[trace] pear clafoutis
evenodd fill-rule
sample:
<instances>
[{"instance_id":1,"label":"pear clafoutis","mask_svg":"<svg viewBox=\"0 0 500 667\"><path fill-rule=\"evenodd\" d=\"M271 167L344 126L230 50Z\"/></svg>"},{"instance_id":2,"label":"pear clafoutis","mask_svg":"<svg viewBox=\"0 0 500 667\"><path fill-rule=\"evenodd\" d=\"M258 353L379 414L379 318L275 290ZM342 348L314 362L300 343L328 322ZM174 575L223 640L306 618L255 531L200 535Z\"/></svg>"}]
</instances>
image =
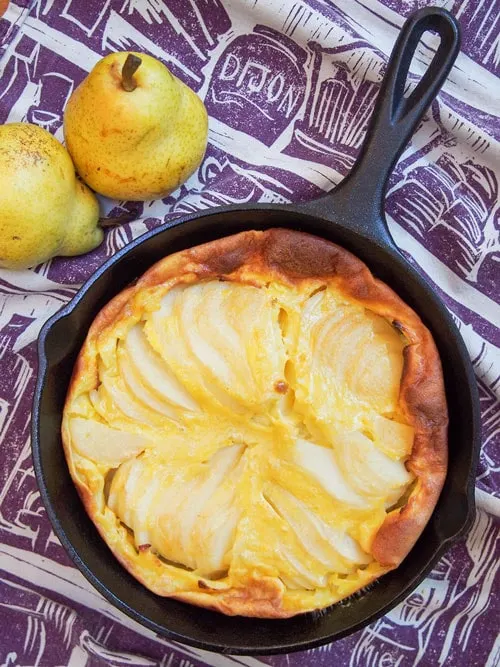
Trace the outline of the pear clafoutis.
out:
<instances>
[{"instance_id":1,"label":"pear clafoutis","mask_svg":"<svg viewBox=\"0 0 500 667\"><path fill-rule=\"evenodd\" d=\"M0 172L2 176L2 186L0 190L0 267L6 269L25 269L44 262L57 255L69 256L83 254L92 250L100 244L103 238L103 230L98 226L99 216L99 206L95 196L86 185L76 178L74 166L66 149L47 131L35 125L24 123L10 123L0 126Z\"/></svg>"},{"instance_id":2,"label":"pear clafoutis","mask_svg":"<svg viewBox=\"0 0 500 667\"><path fill-rule=\"evenodd\" d=\"M104 307L93 322L75 366L63 414L62 438L69 469L87 512L119 562L150 591L231 615L281 619L322 609L361 591L404 561L431 516L446 477L448 448L446 396L439 355L431 334L414 311L350 252L324 239L285 228L243 231L163 258Z\"/></svg>"},{"instance_id":3,"label":"pear clafoutis","mask_svg":"<svg viewBox=\"0 0 500 667\"><path fill-rule=\"evenodd\" d=\"M68 102L64 118L64 132L66 144L81 178L100 194L116 199L141 201L166 197L186 181L201 163L207 145L208 117L203 102L192 90L172 74L162 62L146 54L119 52L104 57L76 89Z\"/></svg>"}]
</instances>

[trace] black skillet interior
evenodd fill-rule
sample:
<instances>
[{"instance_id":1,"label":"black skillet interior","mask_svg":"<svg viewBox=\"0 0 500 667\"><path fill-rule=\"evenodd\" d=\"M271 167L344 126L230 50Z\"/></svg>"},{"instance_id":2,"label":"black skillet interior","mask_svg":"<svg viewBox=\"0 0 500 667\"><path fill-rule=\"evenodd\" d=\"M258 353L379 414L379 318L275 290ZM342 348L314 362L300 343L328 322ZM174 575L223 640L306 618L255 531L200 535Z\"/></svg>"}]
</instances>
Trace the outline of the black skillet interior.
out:
<instances>
[{"instance_id":1,"label":"black skillet interior","mask_svg":"<svg viewBox=\"0 0 500 667\"><path fill-rule=\"evenodd\" d=\"M139 622L163 636L214 651L238 654L271 654L306 649L341 638L385 614L414 590L448 546L467 530L473 515L474 480L480 442L480 428L477 390L467 351L450 315L429 286L395 249L384 219L383 200L387 178L402 149L451 68L459 48L458 28L453 18L442 9L427 8L412 15L403 28L392 55L361 156L351 175L332 193L311 203L291 206L226 207L183 218L144 235L116 254L89 280L76 297L44 326L39 339L39 373L34 402L32 435L34 464L40 491L55 532L80 570L108 600ZM284 621L270 621L227 616L156 596L137 582L113 557L84 510L68 472L60 440L61 415L72 367L87 331L98 311L115 295L164 255L246 229L263 229L272 227L287 227L306 231L339 243L356 254L418 312L433 333L442 358L450 415L450 466L446 484L435 511L419 541L400 567L360 594L319 614L307 614ZM406 99L402 94L410 62L421 35L427 30L435 30L442 39L435 58L412 95Z\"/></svg>"}]
</instances>

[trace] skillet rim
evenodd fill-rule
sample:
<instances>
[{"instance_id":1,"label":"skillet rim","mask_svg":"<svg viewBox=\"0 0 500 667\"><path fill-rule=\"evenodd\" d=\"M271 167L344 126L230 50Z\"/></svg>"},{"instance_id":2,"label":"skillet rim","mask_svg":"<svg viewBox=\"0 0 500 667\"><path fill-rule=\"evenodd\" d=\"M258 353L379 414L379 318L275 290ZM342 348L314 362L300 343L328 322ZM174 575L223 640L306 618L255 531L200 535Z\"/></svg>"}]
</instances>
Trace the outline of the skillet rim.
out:
<instances>
[{"instance_id":1,"label":"skillet rim","mask_svg":"<svg viewBox=\"0 0 500 667\"><path fill-rule=\"evenodd\" d=\"M410 595L449 548L468 532L475 515L474 491L476 471L479 459L481 442L479 399L474 372L465 344L446 306L434 292L428 281L407 261L394 245L365 235L354 229L334 223L330 218L307 209L311 202L301 204L267 204L259 203L216 207L180 216L164 223L133 240L108 259L92 274L68 303L46 321L40 331L37 346L39 365L33 401L32 420L32 452L35 474L42 500L55 533L77 568L105 599L132 619L160 635L169 639L210 651L236 655L272 655L311 649L343 638L367 626L385 615ZM47 338L57 322L71 315L99 279L123 258L148 240L191 221L233 212L250 213L258 210L297 214L343 229L366 243L376 245L399 263L401 269L409 273L424 290L439 318L443 320L452 335L452 339L446 345L455 349L460 357L468 382L468 402L471 408L472 436L470 448L470 461L465 492L467 511L458 529L444 539L425 564L419 565L415 576L408 580L399 593L375 612L337 632L314 639L282 644L275 642L272 647L263 648L247 645L231 646L214 642L207 643L172 631L148 618L125 602L108 588L87 564L73 545L58 517L45 478L41 452L41 399L46 386L47 372L50 367L46 350ZM297 223L293 223L290 228L297 228ZM219 236L230 236L235 232Z\"/></svg>"}]
</instances>

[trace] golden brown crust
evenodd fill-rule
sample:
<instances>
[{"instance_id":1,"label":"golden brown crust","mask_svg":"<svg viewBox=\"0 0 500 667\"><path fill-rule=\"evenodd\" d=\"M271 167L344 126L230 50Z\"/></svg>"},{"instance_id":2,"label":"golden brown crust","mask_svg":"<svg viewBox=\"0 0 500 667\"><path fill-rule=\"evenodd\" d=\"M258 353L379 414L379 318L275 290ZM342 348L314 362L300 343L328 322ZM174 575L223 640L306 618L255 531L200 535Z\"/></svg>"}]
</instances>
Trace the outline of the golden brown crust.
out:
<instances>
[{"instance_id":1,"label":"golden brown crust","mask_svg":"<svg viewBox=\"0 0 500 667\"><path fill-rule=\"evenodd\" d=\"M223 596L214 597L209 594L201 592L186 593L174 596L178 599L210 608L228 615L241 615L264 618L283 618L291 616L294 612L286 613L282 606L282 595L284 586L279 584L275 579L266 578L250 581L244 589L231 589Z\"/></svg>"},{"instance_id":2,"label":"golden brown crust","mask_svg":"<svg viewBox=\"0 0 500 667\"><path fill-rule=\"evenodd\" d=\"M74 399L75 379L85 373L89 375L88 384L97 383L97 372L86 352L101 332L114 323L123 315L131 298L141 290L169 283L190 282L215 278L250 283L258 276L292 285L315 281L332 283L347 296L390 321L407 339L400 390L400 404L408 422L415 430L414 445L406 466L416 477L416 483L405 506L389 513L374 539L371 551L375 559L388 569L396 567L413 547L431 515L444 483L447 466L447 408L440 359L431 335L418 316L385 284L373 277L366 265L348 251L328 241L303 233L280 228L263 231L250 231L227 237L166 257L148 270L135 285L122 292L103 308L91 326L86 343L77 362L68 395L67 404ZM282 591L278 580L254 580L245 590L218 590L200 582L198 591L186 592L169 591L167 587L157 587L157 592L230 614L275 618L284 618L297 612L284 609L281 603ZM117 558L140 580L148 586L148 582L136 564L110 545ZM91 517L97 511L90 492L74 477L83 502ZM67 434L63 425L63 439L68 460L72 466Z\"/></svg>"}]
</instances>

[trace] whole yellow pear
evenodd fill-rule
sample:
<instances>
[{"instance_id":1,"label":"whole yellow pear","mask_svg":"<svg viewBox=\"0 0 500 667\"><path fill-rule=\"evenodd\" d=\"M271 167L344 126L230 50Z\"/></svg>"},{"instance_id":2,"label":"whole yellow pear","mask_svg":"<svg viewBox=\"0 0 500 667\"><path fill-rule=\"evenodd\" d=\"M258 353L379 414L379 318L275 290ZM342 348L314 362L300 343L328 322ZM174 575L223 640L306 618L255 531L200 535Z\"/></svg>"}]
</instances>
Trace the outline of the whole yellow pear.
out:
<instances>
[{"instance_id":1,"label":"whole yellow pear","mask_svg":"<svg viewBox=\"0 0 500 667\"><path fill-rule=\"evenodd\" d=\"M95 195L81 182L76 178L74 166L66 149L47 131L35 125L24 123L13 123L0 126L0 171L1 177L0 200L0 268L21 269L36 265L58 255L74 255L86 253L101 243L104 231L98 226L99 208Z\"/></svg>"},{"instance_id":2,"label":"whole yellow pear","mask_svg":"<svg viewBox=\"0 0 500 667\"><path fill-rule=\"evenodd\" d=\"M207 145L208 119L204 104L192 90L172 74L162 62L146 54L122 52L108 55L98 63L70 97L64 114L64 131L66 144L80 176L96 191L111 198L140 201L165 197L182 184L201 163Z\"/></svg>"}]
</instances>

